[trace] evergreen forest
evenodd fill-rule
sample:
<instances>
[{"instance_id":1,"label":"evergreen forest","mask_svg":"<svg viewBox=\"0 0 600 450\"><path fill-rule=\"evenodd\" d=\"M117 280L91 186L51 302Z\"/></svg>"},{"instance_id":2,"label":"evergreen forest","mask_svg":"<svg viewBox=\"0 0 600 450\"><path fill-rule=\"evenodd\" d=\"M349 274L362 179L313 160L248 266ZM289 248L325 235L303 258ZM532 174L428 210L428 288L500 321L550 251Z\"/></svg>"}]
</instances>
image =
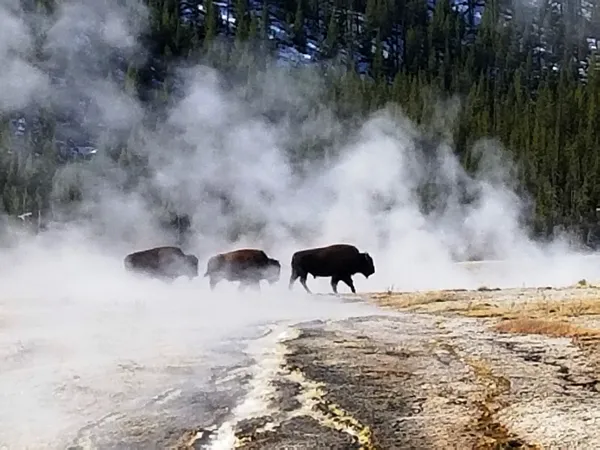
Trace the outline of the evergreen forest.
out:
<instances>
[{"instance_id":1,"label":"evergreen forest","mask_svg":"<svg viewBox=\"0 0 600 450\"><path fill-rule=\"evenodd\" d=\"M106 55L124 75L105 74L146 106L145 127L159 122L171 98L178 95L177 74L170 69L204 63L222 72L227 83L249 85L279 60L288 72L317 71L322 78L326 94L314 106L315 111L328 107L347 126L392 103L400 106L410 119L421 126L426 140L448 139L467 172L478 169L472 145L482 138L497 139L514 159L519 192L528 194L533 201L529 219L533 233L547 237L559 226L578 230L585 242L588 228L594 226L600 201L600 61L597 48L600 35L600 2L577 0L539 0L527 3L523 0L208 0L145 0L149 20L140 37L147 52L143 57ZM75 183L61 188L57 174L70 164L87 164L97 152L105 152L130 173L127 184L144 175L144 158L127 147L137 132L129 129L109 142L99 138L103 133L72 133L79 126L61 110L39 102L5 110L0 119L0 182L3 211L14 217L33 211L33 217L49 217L65 205L81 200L82 193ZM22 17L53 17L61 9L61 0L23 0ZM45 67L44 27L27 19L34 38L27 60L34 66ZM323 158L330 142L299 142L289 153L294 160ZM456 100L460 106L441 131L434 109ZM165 204L165 221L178 228L186 211L174 211Z\"/></svg>"}]
</instances>

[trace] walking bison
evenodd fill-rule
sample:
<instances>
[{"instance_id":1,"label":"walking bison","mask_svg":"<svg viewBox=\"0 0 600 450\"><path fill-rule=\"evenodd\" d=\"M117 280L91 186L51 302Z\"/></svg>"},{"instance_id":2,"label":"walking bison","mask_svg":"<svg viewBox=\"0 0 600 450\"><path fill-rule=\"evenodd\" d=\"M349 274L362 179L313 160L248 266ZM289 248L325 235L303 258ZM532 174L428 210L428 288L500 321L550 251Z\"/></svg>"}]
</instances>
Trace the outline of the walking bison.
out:
<instances>
[{"instance_id":1,"label":"walking bison","mask_svg":"<svg viewBox=\"0 0 600 450\"><path fill-rule=\"evenodd\" d=\"M228 281L240 281L239 288L241 291L247 286L251 286L260 291L260 281L264 279L271 285L277 282L280 278L281 266L278 260L270 258L264 251L257 249L241 249L230 252L221 253L211 257L207 263L207 268L204 277L209 277L211 291L216 287L217 283L224 279Z\"/></svg>"},{"instance_id":2,"label":"walking bison","mask_svg":"<svg viewBox=\"0 0 600 450\"><path fill-rule=\"evenodd\" d=\"M190 280L198 276L198 258L192 254L185 254L179 247L167 246L163 246L135 252L127 255L124 259L124 265L126 270L147 275L167 281L171 281L181 276L187 276Z\"/></svg>"},{"instance_id":3,"label":"walking bison","mask_svg":"<svg viewBox=\"0 0 600 450\"><path fill-rule=\"evenodd\" d=\"M359 273L363 274L366 278L375 273L373 258L367 253L361 253L355 246L347 244L336 244L325 247L307 249L294 253L291 260L291 275L288 288L291 289L296 279L300 278L301 283L307 292L311 293L306 283L308 273L315 277L331 277L331 285L333 292L337 294L337 284L342 281L349 286L352 292L356 292L352 279L352 275Z\"/></svg>"}]
</instances>

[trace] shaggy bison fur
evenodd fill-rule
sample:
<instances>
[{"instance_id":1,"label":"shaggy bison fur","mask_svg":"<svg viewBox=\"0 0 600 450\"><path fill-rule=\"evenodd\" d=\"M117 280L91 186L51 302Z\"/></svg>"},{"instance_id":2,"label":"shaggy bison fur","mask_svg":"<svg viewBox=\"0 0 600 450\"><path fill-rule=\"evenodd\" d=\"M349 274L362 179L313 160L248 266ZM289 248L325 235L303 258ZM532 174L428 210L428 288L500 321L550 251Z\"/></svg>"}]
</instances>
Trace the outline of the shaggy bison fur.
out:
<instances>
[{"instance_id":1,"label":"shaggy bison fur","mask_svg":"<svg viewBox=\"0 0 600 450\"><path fill-rule=\"evenodd\" d=\"M124 259L124 265L127 270L152 276L167 281L171 281L181 276L187 276L190 280L198 276L198 258L192 254L185 254L179 247L167 246L163 246L135 252L127 255Z\"/></svg>"},{"instance_id":2,"label":"shaggy bison fur","mask_svg":"<svg viewBox=\"0 0 600 450\"><path fill-rule=\"evenodd\" d=\"M331 277L331 285L333 292L337 294L337 284L342 281L349 286L352 292L356 292L352 279L352 275L359 273L363 274L366 278L375 273L373 258L367 253L361 253L355 246L347 244L335 244L330 246L303 250L293 254L291 261L291 275L288 288L291 289L296 279L300 278L301 283L307 292L312 293L306 284L308 273L315 277Z\"/></svg>"},{"instance_id":3,"label":"shaggy bison fur","mask_svg":"<svg viewBox=\"0 0 600 450\"><path fill-rule=\"evenodd\" d=\"M270 258L264 251L257 249L241 249L230 252L221 253L211 257L207 263L207 268L204 277L209 277L211 290L214 289L218 282L224 279L228 281L240 281L239 288L241 291L247 286L251 286L256 289L260 290L260 281L264 279L268 281L271 285L279 281L281 269L281 266L278 260Z\"/></svg>"}]
</instances>

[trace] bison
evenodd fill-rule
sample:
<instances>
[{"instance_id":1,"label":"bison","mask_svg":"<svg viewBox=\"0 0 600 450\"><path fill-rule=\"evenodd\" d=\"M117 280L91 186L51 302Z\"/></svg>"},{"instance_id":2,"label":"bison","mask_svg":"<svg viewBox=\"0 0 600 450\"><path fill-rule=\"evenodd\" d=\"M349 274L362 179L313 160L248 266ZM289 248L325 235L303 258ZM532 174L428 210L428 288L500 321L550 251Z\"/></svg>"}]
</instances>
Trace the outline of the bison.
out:
<instances>
[{"instance_id":1,"label":"bison","mask_svg":"<svg viewBox=\"0 0 600 450\"><path fill-rule=\"evenodd\" d=\"M211 257L207 263L207 268L204 277L210 277L210 287L212 291L220 280L224 279L228 281L240 281L239 288L241 291L247 286L251 286L260 291L260 281L264 279L268 281L271 285L279 281L281 269L281 266L278 260L268 257L264 251L257 249L240 249L231 252L221 253Z\"/></svg>"},{"instance_id":2,"label":"bison","mask_svg":"<svg viewBox=\"0 0 600 450\"><path fill-rule=\"evenodd\" d=\"M315 277L331 277L331 285L333 292L337 295L337 284L342 281L349 286L352 292L356 293L351 276L357 273L362 273L366 278L375 273L373 258L367 253L361 253L355 246L347 244L336 244L325 247L307 249L294 253L291 260L291 275L288 288L291 289L296 279L300 278L301 283L307 292L312 293L306 284L308 273Z\"/></svg>"},{"instance_id":3,"label":"bison","mask_svg":"<svg viewBox=\"0 0 600 450\"><path fill-rule=\"evenodd\" d=\"M127 270L152 276L167 281L171 281L181 276L187 276L190 280L198 276L198 258L192 254L185 254L179 247L167 246L163 246L135 252L127 255L124 260L124 265Z\"/></svg>"}]
</instances>

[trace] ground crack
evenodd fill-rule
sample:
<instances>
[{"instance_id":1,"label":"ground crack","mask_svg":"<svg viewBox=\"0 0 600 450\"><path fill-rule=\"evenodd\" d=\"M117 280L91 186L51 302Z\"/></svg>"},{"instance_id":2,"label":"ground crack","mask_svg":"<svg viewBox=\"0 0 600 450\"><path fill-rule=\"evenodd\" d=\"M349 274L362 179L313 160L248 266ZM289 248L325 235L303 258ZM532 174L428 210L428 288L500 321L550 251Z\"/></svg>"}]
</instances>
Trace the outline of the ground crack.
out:
<instances>
[{"instance_id":1,"label":"ground crack","mask_svg":"<svg viewBox=\"0 0 600 450\"><path fill-rule=\"evenodd\" d=\"M594 375L593 371L588 371L578 374L574 374L569 366L565 365L560 359L547 357L547 352L545 349L533 348L521 348L517 343L509 342L500 342L498 343L525 361L538 363L557 368L557 377L564 382L563 389L574 388L579 388L588 391L599 392L600 381ZM587 344L583 343L575 342L581 349Z\"/></svg>"},{"instance_id":2,"label":"ground crack","mask_svg":"<svg viewBox=\"0 0 600 450\"><path fill-rule=\"evenodd\" d=\"M475 402L476 407L480 410L480 415L473 421L472 426L478 437L477 443L475 447L478 449L490 450L514 448L515 449L540 449L541 447L537 445L528 443L510 431L507 427L496 420L494 415L504 407L499 397L510 390L510 381L506 378L502 376L494 375L488 364L482 359L472 357L468 357L463 360L474 372L479 382L484 388L484 395L482 400Z\"/></svg>"}]
</instances>

